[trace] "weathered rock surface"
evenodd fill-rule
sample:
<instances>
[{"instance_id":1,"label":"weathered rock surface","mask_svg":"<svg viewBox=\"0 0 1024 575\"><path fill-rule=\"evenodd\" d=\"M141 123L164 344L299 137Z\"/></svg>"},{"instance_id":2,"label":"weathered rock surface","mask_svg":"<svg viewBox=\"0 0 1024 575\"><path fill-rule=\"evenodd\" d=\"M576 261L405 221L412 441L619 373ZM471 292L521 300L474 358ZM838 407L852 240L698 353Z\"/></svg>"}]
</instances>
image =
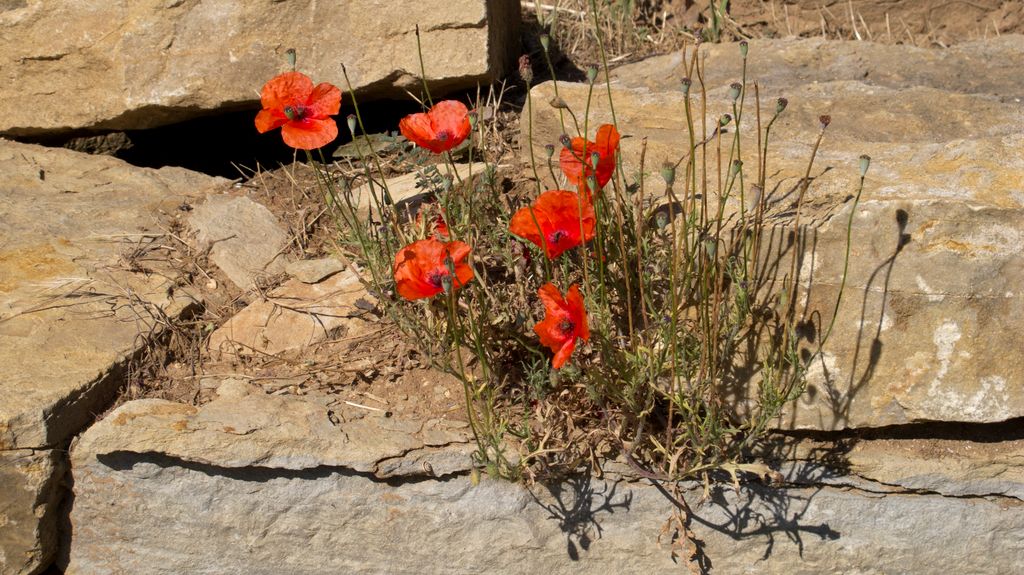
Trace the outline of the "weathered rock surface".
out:
<instances>
[{"instance_id":1,"label":"weathered rock surface","mask_svg":"<svg viewBox=\"0 0 1024 575\"><path fill-rule=\"evenodd\" d=\"M788 89L810 83L842 81L856 81L872 86L898 89L916 87L936 88L954 94L980 94L993 96L1002 101L1019 101L1024 95L1018 72L1024 65L1024 35L1007 34L997 38L959 43L947 49L939 50L856 41L838 41L819 38L749 41L748 78L759 83L763 94L788 97ZM651 58L616 68L612 73L612 80L628 87L645 87L658 91L678 91L692 52L692 46L685 56L680 52ZM740 81L743 63L737 43L704 44L701 51L708 56L704 76L706 85L713 88Z\"/></svg>"},{"instance_id":2,"label":"weathered rock surface","mask_svg":"<svg viewBox=\"0 0 1024 575\"><path fill-rule=\"evenodd\" d=\"M483 572L614 573L674 572L685 567L673 561L668 546L673 530L662 530L674 507L655 487L621 481L612 472L604 480L580 478L532 490L489 478L474 487L459 465L447 468L456 475L437 480L439 463L451 447L433 450L433 459L405 466L407 474L382 481L380 460L397 461L422 437L399 421L384 429L385 418L331 424L325 409L302 404L303 400L253 396L229 401L218 400L200 409L149 399L126 404L84 434L73 450L75 493L71 517L73 537L64 563L67 573L321 573L326 572L409 573ZM698 505L699 486L685 492L694 510L689 525L698 541L704 566L723 573L911 572L945 574L951 565L969 565L975 573L1006 573L1024 570L1024 502L1016 498L979 493L969 497L944 497L860 478L826 484L805 473L786 487L747 486L738 491L714 488L710 502ZM455 461L469 462L463 445Z\"/></svg>"},{"instance_id":3,"label":"weathered rock surface","mask_svg":"<svg viewBox=\"0 0 1024 575\"><path fill-rule=\"evenodd\" d=\"M416 84L420 71L414 26L419 25L428 79L436 90L468 88L501 76L518 54L519 3L508 0L439 0L388 2L357 0L342 2L205 2L150 0L130 2L33 0L8 2L0 6L0 29L5 40L0 50L0 134L23 135L79 128L122 130L148 128L192 118L210 110L252 107L263 83L287 67L285 51L296 48L298 68L318 81L346 87L341 65L346 65L353 88L367 95L403 96L402 89Z\"/></svg>"},{"instance_id":4,"label":"weathered rock surface","mask_svg":"<svg viewBox=\"0 0 1024 575\"><path fill-rule=\"evenodd\" d=\"M350 270L331 276L320 283L310 284L293 279L268 292L265 298L252 303L211 334L207 346L213 354L274 355L286 351L301 349L323 341L335 330L347 328L347 335L354 336L366 330L367 320L361 318L374 309L373 299L364 288L357 274Z\"/></svg>"},{"instance_id":5,"label":"weathered rock surface","mask_svg":"<svg viewBox=\"0 0 1024 575\"><path fill-rule=\"evenodd\" d=\"M286 266L284 252L291 240L269 209L247 197L226 194L211 196L203 203L195 208L188 221L189 225L195 232L195 238L201 250L209 250L210 260L218 266L232 282L242 289L250 289L261 278L282 273Z\"/></svg>"},{"instance_id":6,"label":"weathered rock surface","mask_svg":"<svg viewBox=\"0 0 1024 575\"><path fill-rule=\"evenodd\" d=\"M430 172L423 170L389 178L384 182L392 200L401 213L407 209L415 213L420 204L428 199L428 190L422 182L429 177ZM384 187L378 184L363 184L352 191L353 202L359 215L364 216L372 213L376 214L384 203ZM488 164L482 162L475 162L471 164L463 163L454 164L454 169L444 164L439 164L433 167L441 177L454 182L472 177L476 178L483 174Z\"/></svg>"},{"instance_id":7,"label":"weathered rock surface","mask_svg":"<svg viewBox=\"0 0 1024 575\"><path fill-rule=\"evenodd\" d=\"M57 536L57 507L64 494L61 482L67 467L67 459L62 450L46 449L16 449L0 451L0 573L7 574L33 573L52 559L56 550Z\"/></svg>"},{"instance_id":8,"label":"weathered rock surface","mask_svg":"<svg viewBox=\"0 0 1024 575\"><path fill-rule=\"evenodd\" d=\"M317 283L330 276L345 269L344 264L335 258L321 258L309 260L298 260L289 264L285 270L289 276L302 282L311 284Z\"/></svg>"},{"instance_id":9,"label":"weathered rock surface","mask_svg":"<svg viewBox=\"0 0 1024 575\"><path fill-rule=\"evenodd\" d=\"M174 271L161 267L161 245L166 232L160 219L178 213L178 207L226 184L224 180L173 168L157 170L135 168L117 159L0 141L0 222L0 382L0 459L14 462L1 468L3 488L0 492L0 508L7 519L0 519L0 573L32 572L53 556L55 490L63 468L62 443L93 419L119 387L124 363L162 329L162 323L194 303L193 298L173 285Z\"/></svg>"},{"instance_id":10,"label":"weathered rock surface","mask_svg":"<svg viewBox=\"0 0 1024 575\"><path fill-rule=\"evenodd\" d=\"M805 171L821 113L833 117L816 160L802 218L810 248L802 255L801 280L809 286L809 308L821 311L827 327L841 280L851 202L858 181L858 157L864 153L874 158L853 224L853 243L843 305L821 362L813 367L809 392L794 405L781 425L817 429L882 426L918 421L998 422L1024 415L1024 364L1020 359L1017 318L1024 312L1024 257L1019 248L1024 226L1024 107L1019 100L980 92L996 84L979 85L974 93L949 93L909 78L894 78L892 87L847 80L800 84L819 69L804 60L787 67L777 56L771 73L791 103L773 127L768 158L768 201L774 224L791 227L796 186ZM641 142L646 142L646 173L655 175L664 160L678 161L687 147L684 100L674 76L663 76L657 94L644 87L626 88L627 79L639 75L621 74L613 93L627 177L636 178ZM534 158L544 158L543 144L556 142L561 131L556 110L546 104L555 95L549 83L533 88ZM742 123L745 165L757 166L753 102L749 99ZM978 58L974 75L1005 87L1007 95L1021 82L996 63L989 71ZM587 87L562 83L558 92L581 117L585 107ZM726 86L710 88L709 118L732 112ZM594 92L590 126L612 121L604 89ZM776 93L762 90L765 123L774 109ZM659 178L647 176L650 190L663 185ZM775 246L787 228L775 227ZM901 54L899 47L889 47L893 61ZM787 266L792 253L779 249ZM936 71L931 84L944 85ZM732 138L731 131L724 140L727 151ZM715 159L709 157L711 183ZM717 64L709 55L708 70Z\"/></svg>"},{"instance_id":11,"label":"weathered rock surface","mask_svg":"<svg viewBox=\"0 0 1024 575\"><path fill-rule=\"evenodd\" d=\"M797 484L817 483L857 488L869 491L926 493L954 497L1004 496L1024 501L1024 440L1019 439L1021 433L1015 433L1001 441L977 441L968 434L959 439L913 438L894 438L862 440L846 438L831 441L817 440L769 439L760 457L782 470L786 481Z\"/></svg>"}]
</instances>

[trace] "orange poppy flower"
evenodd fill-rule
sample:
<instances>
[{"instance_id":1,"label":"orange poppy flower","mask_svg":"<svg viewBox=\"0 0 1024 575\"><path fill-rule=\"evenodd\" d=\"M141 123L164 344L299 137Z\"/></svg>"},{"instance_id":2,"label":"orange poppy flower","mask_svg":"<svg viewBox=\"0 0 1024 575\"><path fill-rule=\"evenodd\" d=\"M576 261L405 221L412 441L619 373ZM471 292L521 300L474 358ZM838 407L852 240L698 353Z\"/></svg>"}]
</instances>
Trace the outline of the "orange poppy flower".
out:
<instances>
[{"instance_id":1,"label":"orange poppy flower","mask_svg":"<svg viewBox=\"0 0 1024 575\"><path fill-rule=\"evenodd\" d=\"M420 147L426 148L435 153L441 153L452 149L461 143L469 136L471 129L468 109L463 103L452 100L447 100L436 103L428 112L412 114L407 116L401 120L399 125L402 135Z\"/></svg>"},{"instance_id":2,"label":"orange poppy flower","mask_svg":"<svg viewBox=\"0 0 1024 575\"><path fill-rule=\"evenodd\" d=\"M539 289L538 294L545 308L546 314L545 319L535 325L534 330L540 338L541 343L551 349L555 353L551 365L557 370L564 365L574 351L577 339L589 340L589 331L583 299L576 284L571 285L565 298L552 283L547 283Z\"/></svg>"},{"instance_id":3,"label":"orange poppy flower","mask_svg":"<svg viewBox=\"0 0 1024 575\"><path fill-rule=\"evenodd\" d=\"M431 238L414 242L401 249L396 256L393 270L398 292L405 299L414 300L433 296L444 291L445 278L450 278L451 274L446 260L450 258L456 275L451 282L452 289L457 290L470 281L474 275L472 268L465 261L470 252L470 246L460 241L444 242Z\"/></svg>"},{"instance_id":4,"label":"orange poppy flower","mask_svg":"<svg viewBox=\"0 0 1024 575\"><path fill-rule=\"evenodd\" d=\"M314 87L312 81L305 75L299 72L288 72L276 76L264 85L261 92L262 110L256 115L255 126L261 134L281 126L283 140L289 146L299 149L310 150L322 147L335 139L338 133L336 122L329 117L338 113L340 108L341 92L337 87L327 83L322 83Z\"/></svg>"},{"instance_id":5,"label":"orange poppy flower","mask_svg":"<svg viewBox=\"0 0 1024 575\"><path fill-rule=\"evenodd\" d=\"M581 202L578 193L565 190L551 190L541 194L531 206L522 208L513 215L509 228L512 233L533 243L544 250L549 259L555 259L564 252L594 238L596 221L593 205L588 202Z\"/></svg>"},{"instance_id":6,"label":"orange poppy flower","mask_svg":"<svg viewBox=\"0 0 1024 575\"><path fill-rule=\"evenodd\" d=\"M560 156L560 165L569 182L573 183L582 190L587 188L587 178L594 173L599 188L603 188L611 178L616 166L616 157L620 136L614 125L604 124L598 128L596 142L587 141L580 137L572 139L569 147L563 147ZM591 157L596 152L599 157L595 175Z\"/></svg>"}]
</instances>

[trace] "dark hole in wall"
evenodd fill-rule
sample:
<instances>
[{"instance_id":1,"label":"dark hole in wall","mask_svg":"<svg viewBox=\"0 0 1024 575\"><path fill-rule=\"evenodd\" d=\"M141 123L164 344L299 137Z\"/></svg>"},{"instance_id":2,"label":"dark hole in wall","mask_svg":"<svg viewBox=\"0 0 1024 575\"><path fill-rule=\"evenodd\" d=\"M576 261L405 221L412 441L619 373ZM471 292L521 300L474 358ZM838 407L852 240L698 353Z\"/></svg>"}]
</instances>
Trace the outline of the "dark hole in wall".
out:
<instances>
[{"instance_id":1,"label":"dark hole in wall","mask_svg":"<svg viewBox=\"0 0 1024 575\"><path fill-rule=\"evenodd\" d=\"M110 134L106 143L82 143L84 138L103 134L80 133L18 138L22 141L57 147L68 147L94 153L109 153L136 166L156 168L174 166L233 179L243 177L242 166L247 176L257 165L272 169L291 162L294 157L304 162L306 154L300 150L296 157L293 149L284 144L279 129L263 134L256 132L254 121L258 108L207 116L157 128ZM414 100L400 101L382 100L359 105L366 132L373 133L398 131L398 122L403 116L422 110ZM324 156L329 159L335 148L351 140L346 121L347 115L354 112L352 106L343 106L341 112L334 118L338 125L339 135L336 141L323 148ZM105 138L88 138L95 142ZM460 94L457 99L466 102Z\"/></svg>"}]
</instances>

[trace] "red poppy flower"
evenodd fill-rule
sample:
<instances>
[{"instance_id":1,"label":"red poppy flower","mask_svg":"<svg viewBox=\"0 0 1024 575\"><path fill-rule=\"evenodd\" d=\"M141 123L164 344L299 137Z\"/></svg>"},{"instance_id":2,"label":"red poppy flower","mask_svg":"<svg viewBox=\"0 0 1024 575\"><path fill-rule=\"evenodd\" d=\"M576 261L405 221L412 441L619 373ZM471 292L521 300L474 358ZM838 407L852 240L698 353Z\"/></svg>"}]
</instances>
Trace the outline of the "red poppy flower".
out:
<instances>
[{"instance_id":1,"label":"red poppy flower","mask_svg":"<svg viewBox=\"0 0 1024 575\"><path fill-rule=\"evenodd\" d=\"M527 240L544 249L549 259L557 258L563 252L594 238L596 219L593 205L588 202L582 202L582 224L581 220L581 205L580 196L575 192L563 190L553 190L542 193L532 206L522 208L513 215L509 228L512 233Z\"/></svg>"},{"instance_id":2,"label":"red poppy flower","mask_svg":"<svg viewBox=\"0 0 1024 575\"><path fill-rule=\"evenodd\" d=\"M445 243L433 238L415 241L401 249L396 256L393 270L398 292L401 296L409 300L431 297L444 291L445 279L451 276L446 260L450 258L454 266L455 276L451 283L453 290L459 289L471 280L474 276L472 268L465 261L471 249L467 244L457 241Z\"/></svg>"},{"instance_id":3,"label":"red poppy flower","mask_svg":"<svg viewBox=\"0 0 1024 575\"><path fill-rule=\"evenodd\" d=\"M620 137L614 125L604 124L598 128L596 142L587 141L580 137L573 138L569 147L563 147L560 156L560 166L568 181L578 186L581 190L586 189L588 177L594 173L591 156L596 152L599 157L595 177L597 181L598 188L603 188L611 178L616 166L616 155Z\"/></svg>"},{"instance_id":4,"label":"red poppy flower","mask_svg":"<svg viewBox=\"0 0 1024 575\"><path fill-rule=\"evenodd\" d=\"M571 285L564 299L553 283L547 283L539 289L538 294L545 308L546 314L545 319L535 325L534 330L540 338L541 343L551 349L555 354L551 364L556 370L562 367L574 351L577 339L589 340L589 332L583 299L576 284Z\"/></svg>"},{"instance_id":5,"label":"red poppy flower","mask_svg":"<svg viewBox=\"0 0 1024 575\"><path fill-rule=\"evenodd\" d=\"M312 150L323 146L334 140L338 133L336 122L329 117L338 113L340 108L341 92L337 87L327 83L322 83L314 87L312 81L301 72L288 72L277 76L265 84L261 92L261 101L263 108L256 116L255 123L257 129L261 134L281 126L283 140L287 145L297 149Z\"/></svg>"},{"instance_id":6,"label":"red poppy flower","mask_svg":"<svg viewBox=\"0 0 1024 575\"><path fill-rule=\"evenodd\" d=\"M464 141L470 133L471 129L468 108L460 102L452 100L445 100L434 105L428 112L408 115L400 121L399 127L402 134L416 145L430 150L435 153L441 153L452 149Z\"/></svg>"}]
</instances>

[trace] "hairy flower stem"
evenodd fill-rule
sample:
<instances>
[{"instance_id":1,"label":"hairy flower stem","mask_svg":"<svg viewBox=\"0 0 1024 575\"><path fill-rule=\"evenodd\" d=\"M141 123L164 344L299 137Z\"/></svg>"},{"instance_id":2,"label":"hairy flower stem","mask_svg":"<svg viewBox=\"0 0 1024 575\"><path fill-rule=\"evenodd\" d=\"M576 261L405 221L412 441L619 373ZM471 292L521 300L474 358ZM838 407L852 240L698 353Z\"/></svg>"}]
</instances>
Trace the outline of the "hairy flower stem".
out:
<instances>
[{"instance_id":1,"label":"hairy flower stem","mask_svg":"<svg viewBox=\"0 0 1024 575\"><path fill-rule=\"evenodd\" d=\"M421 41L419 25L417 23L415 27L415 32L418 58L420 67L421 76L421 80L425 96L428 103L428 107L432 107L433 103L426 77Z\"/></svg>"},{"instance_id":2,"label":"hairy flower stem","mask_svg":"<svg viewBox=\"0 0 1024 575\"><path fill-rule=\"evenodd\" d=\"M394 201L387 184L379 157L374 148L364 125L357 99L354 95L354 91L348 75L346 66L342 64L342 72L346 82L346 86L351 99L358 126L366 144L368 153L372 156L377 172L380 176L384 199L384 203L391 208L391 216L397 216L394 206ZM361 150L359 150L361 162L365 160ZM406 240L403 236L401 241L405 242Z\"/></svg>"}]
</instances>

